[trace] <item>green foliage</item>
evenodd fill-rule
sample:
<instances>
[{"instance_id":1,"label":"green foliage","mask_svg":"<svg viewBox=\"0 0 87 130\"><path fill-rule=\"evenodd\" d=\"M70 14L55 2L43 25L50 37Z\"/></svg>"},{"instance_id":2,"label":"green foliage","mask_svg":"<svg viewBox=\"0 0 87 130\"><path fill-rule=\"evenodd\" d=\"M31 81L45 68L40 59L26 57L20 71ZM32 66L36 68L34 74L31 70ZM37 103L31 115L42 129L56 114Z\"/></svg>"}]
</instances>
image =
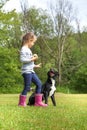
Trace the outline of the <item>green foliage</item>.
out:
<instances>
[{"instance_id":1,"label":"green foliage","mask_svg":"<svg viewBox=\"0 0 87 130\"><path fill-rule=\"evenodd\" d=\"M74 89L78 91L80 93L87 93L87 64L85 64L81 66L78 70L78 72L77 70L72 81L72 87L74 87Z\"/></svg>"},{"instance_id":2,"label":"green foliage","mask_svg":"<svg viewBox=\"0 0 87 130\"><path fill-rule=\"evenodd\" d=\"M0 14L0 26L1 24L0 29L0 44L1 46L12 47L20 47L20 43L18 42L20 42L21 30L21 25L20 21L19 16L15 11L14 9L13 11L9 12L5 13L7 12L1 11Z\"/></svg>"},{"instance_id":3,"label":"green foliage","mask_svg":"<svg viewBox=\"0 0 87 130\"><path fill-rule=\"evenodd\" d=\"M23 28L26 32L26 30L25 30L27 27L27 31L34 31L35 34L40 36L41 35L49 36L53 29L52 20L50 16L47 12L46 10L40 9L36 9L35 7L31 7L30 9L29 7L29 11L28 9L25 15L25 12L23 16L23 14L21 15L22 19L21 17L23 24L22 28L24 26L26 28Z\"/></svg>"},{"instance_id":4,"label":"green foliage","mask_svg":"<svg viewBox=\"0 0 87 130\"><path fill-rule=\"evenodd\" d=\"M0 47L0 87L1 91L4 90L5 87L7 92L11 90L9 89L11 89L15 88L15 92L18 86L19 87L22 81L21 74L19 73L21 73L19 68L20 68L19 62L17 61L19 61L18 58L18 54L17 49L9 48L11 49Z\"/></svg>"},{"instance_id":5,"label":"green foliage","mask_svg":"<svg viewBox=\"0 0 87 130\"><path fill-rule=\"evenodd\" d=\"M82 65L87 61L85 61L87 57L86 54L86 46L80 45L80 46L79 48L78 43L75 38L76 34L75 36L69 37L68 38L67 42L65 46L65 50L66 50L63 56L62 71L62 81L64 86L64 84L72 86L72 82L70 81L74 80L75 73L77 72L81 65Z\"/></svg>"}]
</instances>

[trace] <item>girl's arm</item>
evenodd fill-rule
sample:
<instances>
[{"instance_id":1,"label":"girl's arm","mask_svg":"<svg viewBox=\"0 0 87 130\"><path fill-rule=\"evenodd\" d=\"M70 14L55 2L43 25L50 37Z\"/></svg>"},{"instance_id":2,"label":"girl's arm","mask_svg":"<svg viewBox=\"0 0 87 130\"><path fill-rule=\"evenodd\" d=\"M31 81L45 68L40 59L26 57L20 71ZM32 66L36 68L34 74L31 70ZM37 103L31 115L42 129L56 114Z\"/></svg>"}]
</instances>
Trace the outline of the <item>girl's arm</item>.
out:
<instances>
[{"instance_id":1,"label":"girl's arm","mask_svg":"<svg viewBox=\"0 0 87 130\"><path fill-rule=\"evenodd\" d=\"M26 53L25 52L21 52L20 55L20 61L23 63L28 63L34 61L36 61L38 59L38 55L36 54L35 54L31 57L30 55L30 57L26 55Z\"/></svg>"}]
</instances>

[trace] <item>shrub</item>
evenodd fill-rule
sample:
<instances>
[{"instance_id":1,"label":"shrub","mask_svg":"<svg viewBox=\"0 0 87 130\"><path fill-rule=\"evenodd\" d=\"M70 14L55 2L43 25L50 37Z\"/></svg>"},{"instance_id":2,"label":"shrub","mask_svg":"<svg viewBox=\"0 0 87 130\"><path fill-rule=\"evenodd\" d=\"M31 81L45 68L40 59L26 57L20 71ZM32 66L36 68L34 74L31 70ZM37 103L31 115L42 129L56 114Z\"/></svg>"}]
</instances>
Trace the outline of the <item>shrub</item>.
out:
<instances>
[{"instance_id":1,"label":"shrub","mask_svg":"<svg viewBox=\"0 0 87 130\"><path fill-rule=\"evenodd\" d=\"M0 90L5 89L6 91L10 90L9 88L18 87L21 85L22 81L22 77L20 73L20 64L18 58L19 57L18 54L17 49L11 48L10 49L6 48L0 47Z\"/></svg>"}]
</instances>

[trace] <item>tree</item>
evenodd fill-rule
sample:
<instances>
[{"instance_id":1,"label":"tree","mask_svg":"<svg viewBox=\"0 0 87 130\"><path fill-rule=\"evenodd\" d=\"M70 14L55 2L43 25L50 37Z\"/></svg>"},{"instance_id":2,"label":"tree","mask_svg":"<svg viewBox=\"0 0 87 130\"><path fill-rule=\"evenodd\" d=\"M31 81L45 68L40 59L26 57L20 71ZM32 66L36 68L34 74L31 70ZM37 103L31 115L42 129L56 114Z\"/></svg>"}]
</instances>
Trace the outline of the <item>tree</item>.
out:
<instances>
[{"instance_id":1,"label":"tree","mask_svg":"<svg viewBox=\"0 0 87 130\"><path fill-rule=\"evenodd\" d=\"M15 10L13 10L9 12L4 11L3 7L6 2L5 0L3 1L1 1L0 6L1 4L0 9L0 35L1 33L0 38L0 44L1 46L12 47L19 47L19 44L20 38L19 38L21 34L21 25L19 17L19 13L18 15Z\"/></svg>"},{"instance_id":2,"label":"tree","mask_svg":"<svg viewBox=\"0 0 87 130\"><path fill-rule=\"evenodd\" d=\"M27 32L32 31L38 36L45 34L43 35L47 36L45 35L49 36L52 31L53 27L52 29L52 21L50 17L50 15L48 15L47 11L46 11L42 9L37 9L34 7L32 7L28 9L24 8L22 11L21 17L22 21L22 28L24 32Z\"/></svg>"},{"instance_id":3,"label":"tree","mask_svg":"<svg viewBox=\"0 0 87 130\"><path fill-rule=\"evenodd\" d=\"M1 33L0 38L0 45L10 47L19 47L19 43L21 32L20 26L21 28L20 23L17 13L16 13L14 9L13 11L9 12L5 13L7 12L1 12L0 19L0 25L1 23L0 30L0 35Z\"/></svg>"},{"instance_id":4,"label":"tree","mask_svg":"<svg viewBox=\"0 0 87 130\"><path fill-rule=\"evenodd\" d=\"M65 0L56 0L53 5L53 3L51 4L50 2L50 10L51 14L50 12L53 21L54 29L54 36L56 40L55 43L56 49L57 47L56 51L55 58L56 65L60 75L59 76L59 84L61 84L62 79L61 75L62 77L62 67L64 63L63 63L65 52L67 48L68 45L69 47L69 43L67 43L67 39L71 36L72 32L72 28L71 23L73 19L73 10L72 5L69 1ZM53 51L53 49L51 49L53 48L49 49ZM54 51L55 52L55 49Z\"/></svg>"}]
</instances>

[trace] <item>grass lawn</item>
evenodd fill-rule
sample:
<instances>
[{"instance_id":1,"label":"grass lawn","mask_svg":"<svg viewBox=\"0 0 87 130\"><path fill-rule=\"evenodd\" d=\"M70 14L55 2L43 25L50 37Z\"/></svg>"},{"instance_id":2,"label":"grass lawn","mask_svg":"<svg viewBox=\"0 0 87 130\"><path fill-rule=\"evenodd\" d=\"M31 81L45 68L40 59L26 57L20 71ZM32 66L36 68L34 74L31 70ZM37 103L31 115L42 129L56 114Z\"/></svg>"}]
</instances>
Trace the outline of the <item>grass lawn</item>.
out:
<instances>
[{"instance_id":1,"label":"grass lawn","mask_svg":"<svg viewBox=\"0 0 87 130\"><path fill-rule=\"evenodd\" d=\"M32 106L33 107L28 106L24 108L25 107L18 107L19 94L1 94L0 97L0 130L87 130L87 95L85 94L68 94L56 93L56 97L57 105L56 107L53 106L51 101L49 98L49 106L45 108L40 107L36 107Z\"/></svg>"}]
</instances>

